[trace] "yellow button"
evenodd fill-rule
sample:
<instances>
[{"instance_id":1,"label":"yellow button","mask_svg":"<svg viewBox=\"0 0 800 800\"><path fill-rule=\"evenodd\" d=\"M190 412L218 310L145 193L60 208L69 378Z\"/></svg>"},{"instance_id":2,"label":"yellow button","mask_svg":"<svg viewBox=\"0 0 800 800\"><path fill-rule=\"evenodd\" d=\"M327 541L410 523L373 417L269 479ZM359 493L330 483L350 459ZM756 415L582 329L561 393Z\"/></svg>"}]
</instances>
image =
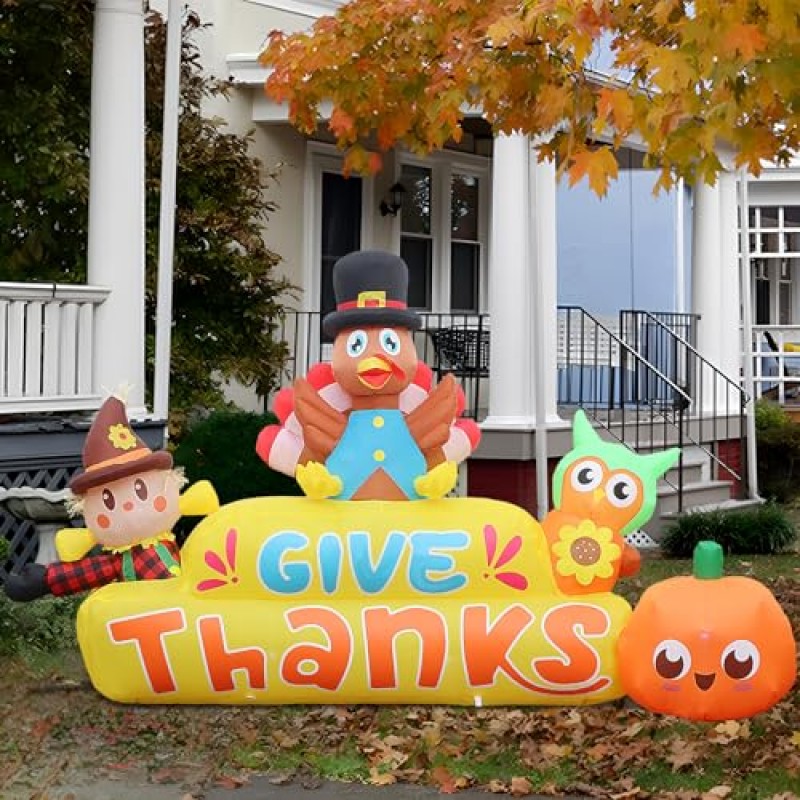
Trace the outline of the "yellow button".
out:
<instances>
[{"instance_id":1,"label":"yellow button","mask_svg":"<svg viewBox=\"0 0 800 800\"><path fill-rule=\"evenodd\" d=\"M381 416L374 417L372 422L373 426L377 428L381 428L384 426L385 422L384 418Z\"/></svg>"},{"instance_id":2,"label":"yellow button","mask_svg":"<svg viewBox=\"0 0 800 800\"><path fill-rule=\"evenodd\" d=\"M373 452L373 457L375 461L382 462L385 458L385 454L383 450L378 449Z\"/></svg>"}]
</instances>

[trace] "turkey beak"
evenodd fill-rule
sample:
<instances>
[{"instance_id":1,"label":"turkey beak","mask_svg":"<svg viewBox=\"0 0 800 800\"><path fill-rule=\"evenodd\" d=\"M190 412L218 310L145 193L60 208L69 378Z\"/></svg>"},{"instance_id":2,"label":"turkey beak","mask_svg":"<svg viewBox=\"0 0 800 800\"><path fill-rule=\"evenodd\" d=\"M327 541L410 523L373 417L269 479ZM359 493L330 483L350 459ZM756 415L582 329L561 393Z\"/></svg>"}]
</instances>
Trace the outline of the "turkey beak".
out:
<instances>
[{"instance_id":1,"label":"turkey beak","mask_svg":"<svg viewBox=\"0 0 800 800\"><path fill-rule=\"evenodd\" d=\"M382 356L371 356L361 360L358 364L357 369L357 376L361 383L373 390L379 390L390 380L393 370L394 364Z\"/></svg>"}]
</instances>

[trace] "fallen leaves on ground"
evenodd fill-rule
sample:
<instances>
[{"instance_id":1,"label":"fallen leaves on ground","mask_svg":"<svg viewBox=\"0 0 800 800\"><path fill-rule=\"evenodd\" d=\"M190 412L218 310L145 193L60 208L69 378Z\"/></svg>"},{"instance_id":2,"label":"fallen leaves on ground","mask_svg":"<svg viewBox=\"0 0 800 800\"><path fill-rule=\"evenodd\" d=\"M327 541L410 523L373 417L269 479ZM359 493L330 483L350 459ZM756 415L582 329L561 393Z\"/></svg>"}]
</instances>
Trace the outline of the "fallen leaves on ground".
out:
<instances>
[{"instance_id":1,"label":"fallen leaves on ground","mask_svg":"<svg viewBox=\"0 0 800 800\"><path fill-rule=\"evenodd\" d=\"M555 708L466 708L431 706L341 706L251 707L125 706L106 701L87 684L77 655L72 666L62 664L50 674L33 674L18 662L0 662L0 796L15 796L14 791L44 777L53 784L70 769L123 781L132 769L147 771L150 781L175 783L186 797L201 796L204 786L242 786L251 770L270 773L276 783L319 784L319 775L381 786L401 782L432 785L444 794L456 794L470 785L517 798L532 794L568 794L620 800L655 797L676 800L733 800L752 774L780 773L789 777L774 800L797 800L800 795L800 693L797 689L773 709L750 720L697 724L647 713L626 700L595 706ZM800 635L800 582L781 577L769 583ZM683 788L657 791L646 779L655 767ZM41 691L50 682L71 687L68 692Z\"/></svg>"}]
</instances>

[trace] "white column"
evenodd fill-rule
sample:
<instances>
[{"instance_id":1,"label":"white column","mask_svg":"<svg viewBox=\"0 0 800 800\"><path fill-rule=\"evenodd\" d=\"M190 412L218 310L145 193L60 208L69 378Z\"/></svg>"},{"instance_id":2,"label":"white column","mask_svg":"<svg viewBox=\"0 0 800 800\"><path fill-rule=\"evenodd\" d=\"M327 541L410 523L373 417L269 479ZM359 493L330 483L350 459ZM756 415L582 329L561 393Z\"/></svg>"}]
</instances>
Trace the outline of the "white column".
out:
<instances>
[{"instance_id":1,"label":"white column","mask_svg":"<svg viewBox=\"0 0 800 800\"><path fill-rule=\"evenodd\" d=\"M129 416L136 417L145 414L144 297L145 274L144 249L144 20L142 0L96 0L95 6L91 104L89 233L88 250L88 279L91 284L109 287L112 293L98 309L96 319L94 364L96 386L111 392L127 383L131 386L127 399Z\"/></svg>"},{"instance_id":2,"label":"white column","mask_svg":"<svg viewBox=\"0 0 800 800\"><path fill-rule=\"evenodd\" d=\"M715 366L720 367L722 348L720 338L722 327L721 319L724 294L721 293L722 285L720 187L718 181L713 187L704 183L696 185L693 190L692 265L692 310L700 316L697 335L697 350ZM709 370L705 369L701 371L704 377L703 385L695 390L702 393L702 411L712 410L715 402L714 382Z\"/></svg>"},{"instance_id":3,"label":"white column","mask_svg":"<svg viewBox=\"0 0 800 800\"><path fill-rule=\"evenodd\" d=\"M674 191L675 205L675 260L676 274L675 297L675 311L683 314L686 310L686 301L687 297L686 286L685 232L686 231L685 216L686 190L683 178L679 178Z\"/></svg>"},{"instance_id":4,"label":"white column","mask_svg":"<svg viewBox=\"0 0 800 800\"><path fill-rule=\"evenodd\" d=\"M535 416L539 425L561 422L557 409L557 347L558 325L557 302L557 235L556 168L553 162L537 163L534 150L532 157L531 204L534 237L532 251L533 304L532 308L535 361L535 368L531 372L534 380Z\"/></svg>"},{"instance_id":5,"label":"white column","mask_svg":"<svg viewBox=\"0 0 800 800\"><path fill-rule=\"evenodd\" d=\"M741 304L740 293L738 230L737 207L737 181L735 172L724 172L717 177L720 190L720 283L719 287L720 323L720 340L719 367L725 375L737 382L739 381L741 360L740 311Z\"/></svg>"},{"instance_id":6,"label":"white column","mask_svg":"<svg viewBox=\"0 0 800 800\"><path fill-rule=\"evenodd\" d=\"M496 137L494 144L492 187L492 223L489 259L489 306L491 330L489 415L481 426L488 429L509 429L532 430L535 424L535 410L532 375L534 371L532 287L533 276L530 266L531 227L533 223L530 205L531 148L528 136L518 134L501 135Z\"/></svg>"},{"instance_id":7,"label":"white column","mask_svg":"<svg viewBox=\"0 0 800 800\"><path fill-rule=\"evenodd\" d=\"M740 307L736 176L730 172L721 172L713 188L705 184L695 187L693 211L692 296L693 311L701 315L698 327L698 351L732 381L738 384L741 364ZM707 368L702 389L703 411L710 411L715 407L720 412L726 410L726 399L732 402L727 408L730 413L738 413L737 393L732 392L729 399L726 393L730 385L721 380L716 381Z\"/></svg>"}]
</instances>

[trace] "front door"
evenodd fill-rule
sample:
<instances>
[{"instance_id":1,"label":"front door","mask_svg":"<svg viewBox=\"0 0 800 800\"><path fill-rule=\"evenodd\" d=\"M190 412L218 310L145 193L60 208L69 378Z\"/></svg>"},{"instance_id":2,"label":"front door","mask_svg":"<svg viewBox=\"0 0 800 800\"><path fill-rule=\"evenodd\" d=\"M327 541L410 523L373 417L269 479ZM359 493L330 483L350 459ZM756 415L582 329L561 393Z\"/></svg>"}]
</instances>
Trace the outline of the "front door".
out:
<instances>
[{"instance_id":1,"label":"front door","mask_svg":"<svg viewBox=\"0 0 800 800\"><path fill-rule=\"evenodd\" d=\"M346 178L337 172L325 171L322 174L320 294L320 309L323 316L334 309L336 305L332 281L333 266L338 258L361 248L362 208L362 179L355 177ZM331 341L323 335L323 342Z\"/></svg>"}]
</instances>

